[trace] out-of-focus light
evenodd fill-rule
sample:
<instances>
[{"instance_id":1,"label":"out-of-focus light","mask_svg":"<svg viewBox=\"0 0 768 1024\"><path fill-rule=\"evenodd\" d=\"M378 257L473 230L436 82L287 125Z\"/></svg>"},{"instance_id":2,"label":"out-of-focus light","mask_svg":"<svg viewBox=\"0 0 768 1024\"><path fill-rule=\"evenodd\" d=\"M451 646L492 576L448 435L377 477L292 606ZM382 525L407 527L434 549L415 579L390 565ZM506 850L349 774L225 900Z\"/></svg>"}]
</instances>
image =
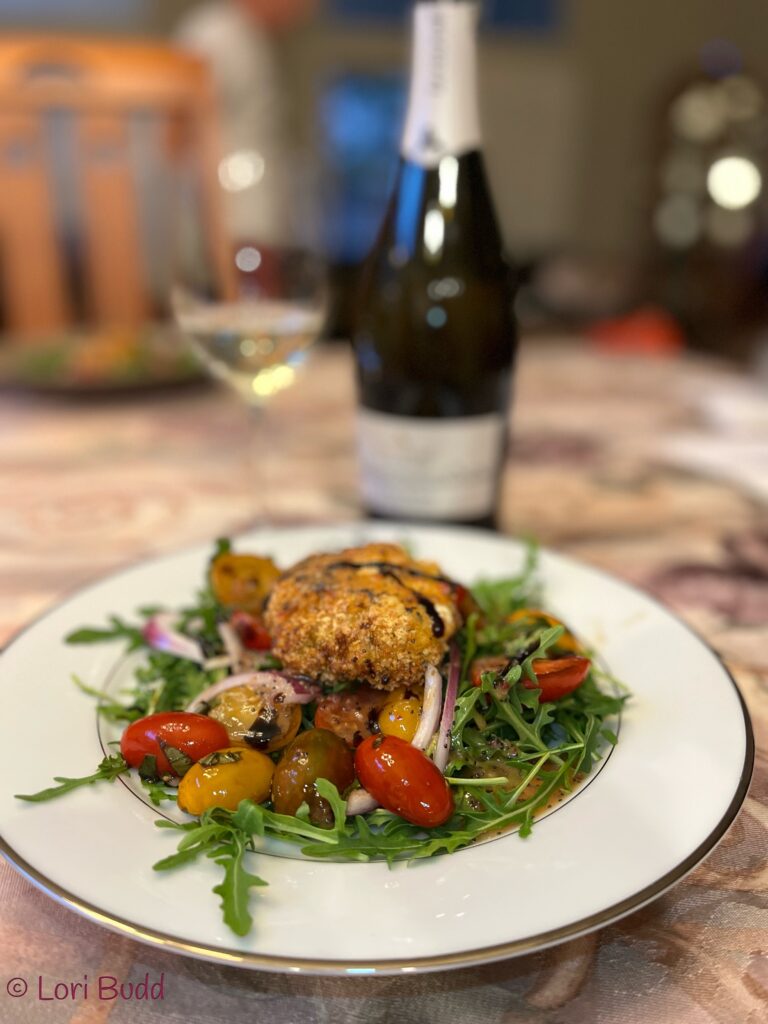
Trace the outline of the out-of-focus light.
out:
<instances>
[{"instance_id":1,"label":"out-of-focus light","mask_svg":"<svg viewBox=\"0 0 768 1024\"><path fill-rule=\"evenodd\" d=\"M656 209L653 220L654 229L661 242L670 248L685 249L694 244L700 236L702 225L698 205L694 199L687 195L672 195L663 200Z\"/></svg>"},{"instance_id":2,"label":"out-of-focus light","mask_svg":"<svg viewBox=\"0 0 768 1024\"><path fill-rule=\"evenodd\" d=\"M257 346L255 341L250 338L244 338L239 345L240 353L246 358L252 358L257 352Z\"/></svg>"},{"instance_id":3,"label":"out-of-focus light","mask_svg":"<svg viewBox=\"0 0 768 1024\"><path fill-rule=\"evenodd\" d=\"M674 129L679 136L689 141L699 143L714 140L725 126L727 114L725 97L719 84L705 83L689 87L675 100L670 109L670 118Z\"/></svg>"},{"instance_id":4,"label":"out-of-focus light","mask_svg":"<svg viewBox=\"0 0 768 1024\"><path fill-rule=\"evenodd\" d=\"M455 156L445 156L440 161L438 170L439 184L439 202L442 207L448 209L455 207L457 199L457 188L459 169L459 163Z\"/></svg>"},{"instance_id":5,"label":"out-of-focus light","mask_svg":"<svg viewBox=\"0 0 768 1024\"><path fill-rule=\"evenodd\" d=\"M443 246L445 235L445 223L443 215L441 211L437 209L431 209L426 214L424 222L424 236L423 234L424 245L428 253L432 255L438 255Z\"/></svg>"},{"instance_id":6,"label":"out-of-focus light","mask_svg":"<svg viewBox=\"0 0 768 1024\"><path fill-rule=\"evenodd\" d=\"M438 329L444 326L447 321L447 315L444 309L439 306L432 306L428 311L426 316L427 322L433 329Z\"/></svg>"},{"instance_id":7,"label":"out-of-focus light","mask_svg":"<svg viewBox=\"0 0 768 1024\"><path fill-rule=\"evenodd\" d=\"M446 277L430 281L427 288L427 293L430 299L437 302L447 298L452 298L457 296L463 292L464 286L462 281L454 277Z\"/></svg>"},{"instance_id":8,"label":"out-of-focus light","mask_svg":"<svg viewBox=\"0 0 768 1024\"><path fill-rule=\"evenodd\" d=\"M284 365L278 365L265 369L252 381L252 391L258 398L265 398L273 395L291 385L295 377L295 371L292 367Z\"/></svg>"},{"instance_id":9,"label":"out-of-focus light","mask_svg":"<svg viewBox=\"0 0 768 1024\"><path fill-rule=\"evenodd\" d=\"M707 177L708 192L715 203L727 210L737 210L749 206L759 195L762 188L762 177L759 170L752 160L741 156L727 156L717 160L711 165Z\"/></svg>"},{"instance_id":10,"label":"out-of-focus light","mask_svg":"<svg viewBox=\"0 0 768 1024\"><path fill-rule=\"evenodd\" d=\"M255 349L260 355L267 356L273 354L276 348L275 341L270 337L260 337L255 343Z\"/></svg>"},{"instance_id":11,"label":"out-of-focus light","mask_svg":"<svg viewBox=\"0 0 768 1024\"><path fill-rule=\"evenodd\" d=\"M254 246L245 246L237 251L235 258L235 264L242 272L252 272L258 269L262 261L261 253Z\"/></svg>"},{"instance_id":12,"label":"out-of-focus light","mask_svg":"<svg viewBox=\"0 0 768 1024\"><path fill-rule=\"evenodd\" d=\"M709 240L714 244L724 248L735 248L747 242L752 234L755 226L754 218L748 210L728 210L718 206L714 206L707 212L706 223L706 234Z\"/></svg>"},{"instance_id":13,"label":"out-of-focus light","mask_svg":"<svg viewBox=\"0 0 768 1024\"><path fill-rule=\"evenodd\" d=\"M729 116L735 120L748 120L759 115L764 105L764 100L761 90L754 81L743 75L737 75L724 80L721 87L725 96Z\"/></svg>"},{"instance_id":14,"label":"out-of-focus light","mask_svg":"<svg viewBox=\"0 0 768 1024\"><path fill-rule=\"evenodd\" d=\"M218 168L218 175L221 186L228 192L239 192L258 184L264 176L265 162L260 153L254 150L239 150L226 155L220 162Z\"/></svg>"}]
</instances>

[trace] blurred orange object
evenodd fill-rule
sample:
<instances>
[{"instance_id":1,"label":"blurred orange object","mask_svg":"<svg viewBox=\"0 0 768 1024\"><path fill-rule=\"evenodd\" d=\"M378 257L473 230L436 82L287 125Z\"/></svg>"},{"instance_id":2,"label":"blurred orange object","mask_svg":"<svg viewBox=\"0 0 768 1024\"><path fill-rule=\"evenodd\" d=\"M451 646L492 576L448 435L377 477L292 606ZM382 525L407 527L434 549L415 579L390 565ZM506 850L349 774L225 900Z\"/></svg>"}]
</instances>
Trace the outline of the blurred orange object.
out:
<instances>
[{"instance_id":1,"label":"blurred orange object","mask_svg":"<svg viewBox=\"0 0 768 1024\"><path fill-rule=\"evenodd\" d=\"M594 323L587 329L587 335L600 349L621 354L644 354L662 356L675 355L684 349L686 342L685 335L675 319L663 309L656 307L645 307L625 316L603 320Z\"/></svg>"},{"instance_id":2,"label":"blurred orange object","mask_svg":"<svg viewBox=\"0 0 768 1024\"><path fill-rule=\"evenodd\" d=\"M214 104L207 68L195 58L159 44L58 36L21 35L0 37L0 298L4 330L32 339L84 322L95 327L136 327L157 314L161 288L149 281L150 239L158 233L147 214L147 193L154 181L137 156L137 124L150 125L156 142L149 164L162 166L172 182L194 153L202 222L217 267L228 273L216 183L218 152Z\"/></svg>"}]
</instances>

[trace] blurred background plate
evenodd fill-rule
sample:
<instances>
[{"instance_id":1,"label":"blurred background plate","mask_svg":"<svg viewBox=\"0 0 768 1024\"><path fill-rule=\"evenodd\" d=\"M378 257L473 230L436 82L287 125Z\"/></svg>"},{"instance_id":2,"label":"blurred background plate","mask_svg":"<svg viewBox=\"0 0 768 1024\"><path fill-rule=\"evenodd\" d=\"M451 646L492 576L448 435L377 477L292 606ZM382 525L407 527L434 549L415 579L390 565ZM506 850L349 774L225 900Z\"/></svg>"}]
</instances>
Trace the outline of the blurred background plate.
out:
<instances>
[{"instance_id":1,"label":"blurred background plate","mask_svg":"<svg viewBox=\"0 0 768 1024\"><path fill-rule=\"evenodd\" d=\"M9 338L0 350L0 387L66 394L97 394L137 390L186 384L203 380L203 374L197 361L180 339L172 326L150 324L138 329L106 328L99 332L90 331L44 338L33 345L15 344Z\"/></svg>"}]
</instances>

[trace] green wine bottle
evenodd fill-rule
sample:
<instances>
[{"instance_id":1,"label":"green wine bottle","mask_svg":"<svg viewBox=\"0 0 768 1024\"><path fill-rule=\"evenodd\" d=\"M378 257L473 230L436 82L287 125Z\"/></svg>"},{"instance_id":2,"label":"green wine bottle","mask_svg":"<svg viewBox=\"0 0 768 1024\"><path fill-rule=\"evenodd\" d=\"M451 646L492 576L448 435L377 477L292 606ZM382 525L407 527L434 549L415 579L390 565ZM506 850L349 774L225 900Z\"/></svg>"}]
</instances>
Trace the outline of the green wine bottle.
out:
<instances>
[{"instance_id":1,"label":"green wine bottle","mask_svg":"<svg viewBox=\"0 0 768 1024\"><path fill-rule=\"evenodd\" d=\"M354 337L359 399L358 432L362 494L365 507L374 516L493 525L507 437L507 415L517 338L513 307L515 278L505 256L482 157L476 83L477 4L468 0L417 0L414 11L414 39L409 99L396 184L379 235L363 270Z\"/></svg>"}]
</instances>

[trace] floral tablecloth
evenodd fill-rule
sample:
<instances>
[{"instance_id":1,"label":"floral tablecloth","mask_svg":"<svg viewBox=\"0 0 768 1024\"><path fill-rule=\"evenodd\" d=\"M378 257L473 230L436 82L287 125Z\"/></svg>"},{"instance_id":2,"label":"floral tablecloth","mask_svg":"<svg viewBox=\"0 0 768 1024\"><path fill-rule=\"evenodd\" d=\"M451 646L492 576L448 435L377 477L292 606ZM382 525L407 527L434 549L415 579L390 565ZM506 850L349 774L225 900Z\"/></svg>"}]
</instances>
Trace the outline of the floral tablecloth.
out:
<instances>
[{"instance_id":1,"label":"floral tablecloth","mask_svg":"<svg viewBox=\"0 0 768 1024\"><path fill-rule=\"evenodd\" d=\"M768 704L768 506L760 501L761 481L747 474L697 475L680 460L680 438L728 444L730 427L709 413L725 393L735 409L757 400L753 388L723 365L694 360L649 360L601 356L578 343L529 341L522 353L502 509L503 530L531 536L647 588L684 616L721 652L738 681L753 717L758 751L755 775L745 807L721 846L674 891L612 927L545 952L470 970L400 978L318 979L247 972L167 954L99 928L46 898L4 863L0 864L0 1022L38 1022L133 1024L262 1021L277 1024L364 1022L498 1024L753 1024L768 1019ZM150 555L249 527L260 514L282 523L346 520L359 514L352 443L353 390L348 352L337 347L315 353L294 388L277 397L254 444L251 423L227 394L206 388L89 401L7 393L0 399L0 642L68 592L120 566ZM49 999L57 983L105 976L136 983L163 976L162 998L129 1001L89 996ZM751 449L768 453L768 437L758 421L734 439L734 453L746 438ZM16 994L19 978L30 986L25 996Z\"/></svg>"}]
</instances>

